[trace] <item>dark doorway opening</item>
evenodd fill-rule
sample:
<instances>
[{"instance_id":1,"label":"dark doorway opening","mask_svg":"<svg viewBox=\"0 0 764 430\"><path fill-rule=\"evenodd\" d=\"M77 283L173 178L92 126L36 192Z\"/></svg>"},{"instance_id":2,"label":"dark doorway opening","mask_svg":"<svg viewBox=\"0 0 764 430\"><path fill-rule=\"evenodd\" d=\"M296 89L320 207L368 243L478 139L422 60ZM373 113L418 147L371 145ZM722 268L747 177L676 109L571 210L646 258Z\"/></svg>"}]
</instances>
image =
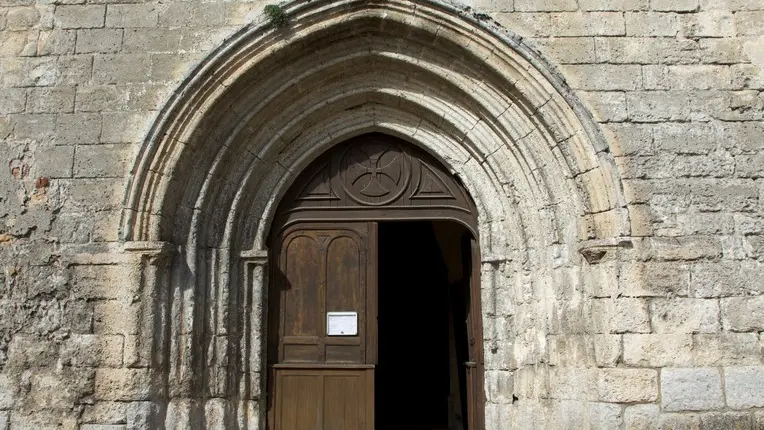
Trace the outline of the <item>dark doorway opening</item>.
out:
<instances>
[{"instance_id":1,"label":"dark doorway opening","mask_svg":"<svg viewBox=\"0 0 764 430\"><path fill-rule=\"evenodd\" d=\"M467 329L467 310L469 305L470 249L470 233L458 223L443 221L411 221L407 222L383 222L379 224L378 273L378 358L375 373L375 430L462 430L467 429L467 384L464 363L468 361Z\"/></svg>"}]
</instances>

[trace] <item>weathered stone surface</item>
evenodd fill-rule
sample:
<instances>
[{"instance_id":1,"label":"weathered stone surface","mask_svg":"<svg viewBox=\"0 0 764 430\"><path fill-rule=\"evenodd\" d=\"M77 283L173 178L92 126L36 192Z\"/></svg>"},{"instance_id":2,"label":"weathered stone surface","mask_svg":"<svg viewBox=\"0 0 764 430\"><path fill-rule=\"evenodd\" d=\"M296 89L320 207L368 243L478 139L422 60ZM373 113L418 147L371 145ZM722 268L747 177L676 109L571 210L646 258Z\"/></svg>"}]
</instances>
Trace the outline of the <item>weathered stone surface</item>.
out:
<instances>
[{"instance_id":1,"label":"weathered stone surface","mask_svg":"<svg viewBox=\"0 0 764 430\"><path fill-rule=\"evenodd\" d=\"M700 263L692 267L692 280L691 290L694 297L723 297L740 296L764 292L764 285L761 281L764 277L764 265L757 262L722 261L716 262Z\"/></svg>"},{"instance_id":2,"label":"weathered stone surface","mask_svg":"<svg viewBox=\"0 0 764 430\"><path fill-rule=\"evenodd\" d=\"M599 299L593 300L591 313L596 327L603 333L645 333L650 331L649 314L646 300L621 298L622 299Z\"/></svg>"},{"instance_id":3,"label":"weathered stone surface","mask_svg":"<svg viewBox=\"0 0 764 430\"><path fill-rule=\"evenodd\" d=\"M106 9L105 5L61 5L56 8L55 17L57 24L64 28L94 28L103 27L105 19Z\"/></svg>"},{"instance_id":4,"label":"weathered stone surface","mask_svg":"<svg viewBox=\"0 0 764 430\"><path fill-rule=\"evenodd\" d=\"M158 12L156 6L151 3L137 3L135 4L115 4L109 5L105 18L106 27L156 27L158 20Z\"/></svg>"},{"instance_id":5,"label":"weathered stone surface","mask_svg":"<svg viewBox=\"0 0 764 430\"><path fill-rule=\"evenodd\" d=\"M764 366L751 366L747 367L724 367L725 386L725 390L728 406L735 409L744 409L758 407L764 407Z\"/></svg>"},{"instance_id":6,"label":"weathered stone surface","mask_svg":"<svg viewBox=\"0 0 764 430\"><path fill-rule=\"evenodd\" d=\"M88 29L77 31L77 40L76 49L77 53L112 53L117 52L122 48L123 29Z\"/></svg>"},{"instance_id":7,"label":"weathered stone surface","mask_svg":"<svg viewBox=\"0 0 764 430\"><path fill-rule=\"evenodd\" d=\"M751 417L750 413L728 412L715 412L713 413L705 413L699 415L701 428L711 430L736 429L744 430L753 429Z\"/></svg>"},{"instance_id":8,"label":"weathered stone surface","mask_svg":"<svg viewBox=\"0 0 764 430\"><path fill-rule=\"evenodd\" d=\"M764 330L764 296L757 296L755 297L742 297L724 298L720 300L721 306L722 323L725 329L732 331L760 331Z\"/></svg>"},{"instance_id":9,"label":"weathered stone surface","mask_svg":"<svg viewBox=\"0 0 764 430\"><path fill-rule=\"evenodd\" d=\"M625 334L623 341L623 361L628 365L650 367L688 366L693 364L693 343L692 336L688 334Z\"/></svg>"},{"instance_id":10,"label":"weathered stone surface","mask_svg":"<svg viewBox=\"0 0 764 430\"><path fill-rule=\"evenodd\" d=\"M653 332L658 333L712 333L720 331L721 327L719 319L719 306L717 300L693 299L663 299L655 298L650 301L651 324Z\"/></svg>"},{"instance_id":11,"label":"weathered stone surface","mask_svg":"<svg viewBox=\"0 0 764 430\"><path fill-rule=\"evenodd\" d=\"M151 369L126 369L97 369L95 377L95 398L99 400L120 401L125 401L148 400L155 391L155 384L158 382L154 380Z\"/></svg>"},{"instance_id":12,"label":"weathered stone surface","mask_svg":"<svg viewBox=\"0 0 764 430\"><path fill-rule=\"evenodd\" d=\"M626 429L641 430L656 429L660 413L660 409L658 405L652 404L642 404L640 405L626 406L624 413L624 425Z\"/></svg>"},{"instance_id":13,"label":"weathered stone surface","mask_svg":"<svg viewBox=\"0 0 764 430\"><path fill-rule=\"evenodd\" d=\"M604 369L600 370L597 385L597 391L600 401L620 403L641 402L648 402L655 401L658 397L658 376L656 371L652 369L627 369L616 368L612 369Z\"/></svg>"},{"instance_id":14,"label":"weathered stone surface","mask_svg":"<svg viewBox=\"0 0 764 430\"><path fill-rule=\"evenodd\" d=\"M614 335L595 335L593 338L595 360L598 367L615 367L622 359L623 350L622 341L622 336Z\"/></svg>"},{"instance_id":15,"label":"weathered stone surface","mask_svg":"<svg viewBox=\"0 0 764 430\"><path fill-rule=\"evenodd\" d=\"M724 407L724 399L722 389L721 375L718 368L664 368L661 372L661 406L664 411L694 411L720 409Z\"/></svg>"},{"instance_id":16,"label":"weathered stone surface","mask_svg":"<svg viewBox=\"0 0 764 430\"><path fill-rule=\"evenodd\" d=\"M126 423L126 412L128 403L123 402L101 401L85 407L81 418L83 423L90 424L95 424L99 423L104 424L122 424Z\"/></svg>"},{"instance_id":17,"label":"weathered stone surface","mask_svg":"<svg viewBox=\"0 0 764 430\"><path fill-rule=\"evenodd\" d=\"M122 364L123 348L123 337L115 335L88 335L78 334L71 337L65 341L61 349L60 358L63 364L79 367L118 367Z\"/></svg>"},{"instance_id":18,"label":"weathered stone surface","mask_svg":"<svg viewBox=\"0 0 764 430\"><path fill-rule=\"evenodd\" d=\"M13 408L16 395L18 388L18 380L14 377L8 374L0 374L0 409L9 409Z\"/></svg>"},{"instance_id":19,"label":"weathered stone surface","mask_svg":"<svg viewBox=\"0 0 764 430\"><path fill-rule=\"evenodd\" d=\"M757 333L735 333L723 332L718 334L697 334L693 336L693 343L694 359L697 366L742 365L752 365L762 363L763 359L760 353L761 347L756 341Z\"/></svg>"}]
</instances>

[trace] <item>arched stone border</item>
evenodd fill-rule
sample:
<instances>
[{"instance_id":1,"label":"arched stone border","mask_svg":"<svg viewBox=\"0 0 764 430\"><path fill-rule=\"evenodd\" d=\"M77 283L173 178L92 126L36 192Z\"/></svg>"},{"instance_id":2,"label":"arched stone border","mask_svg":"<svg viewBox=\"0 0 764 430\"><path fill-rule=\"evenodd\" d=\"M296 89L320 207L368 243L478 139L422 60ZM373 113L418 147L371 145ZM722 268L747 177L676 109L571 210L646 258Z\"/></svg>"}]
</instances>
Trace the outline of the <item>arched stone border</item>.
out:
<instances>
[{"instance_id":1,"label":"arched stone border","mask_svg":"<svg viewBox=\"0 0 764 430\"><path fill-rule=\"evenodd\" d=\"M464 182L479 210L487 380L488 414L503 414L504 394L495 387L515 369L544 362L545 334L562 322L581 317L585 304L580 294L563 307L554 300L563 292L568 299L576 294L566 278L582 276L581 247L592 263L631 234L629 220L618 174L606 144L589 115L548 62L520 39L469 9L436 1L295 0L285 7L292 24L282 31L263 23L246 26L214 51L193 70L162 110L140 151L127 192L121 227L127 250L152 255L172 255L171 263L154 267L143 276L144 338L139 353L158 374L157 402L168 405L162 412L167 425L192 427L195 422L252 428L261 420L263 309L268 230L279 200L299 172L326 149L355 135L373 131L392 134L428 150Z\"/></svg>"}]
</instances>

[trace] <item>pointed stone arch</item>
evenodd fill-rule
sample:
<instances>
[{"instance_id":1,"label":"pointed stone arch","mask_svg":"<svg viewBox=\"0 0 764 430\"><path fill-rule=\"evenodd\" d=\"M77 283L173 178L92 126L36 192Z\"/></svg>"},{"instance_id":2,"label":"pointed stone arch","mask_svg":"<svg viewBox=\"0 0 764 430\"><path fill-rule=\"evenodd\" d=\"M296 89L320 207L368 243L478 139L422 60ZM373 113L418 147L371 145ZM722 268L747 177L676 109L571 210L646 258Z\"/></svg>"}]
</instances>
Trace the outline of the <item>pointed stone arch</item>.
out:
<instances>
[{"instance_id":1,"label":"pointed stone arch","mask_svg":"<svg viewBox=\"0 0 764 430\"><path fill-rule=\"evenodd\" d=\"M144 336L152 341L140 347L140 353L162 378L156 401L166 404L163 421L173 426L205 421L253 429L260 421L262 382L262 303L268 232L279 202L299 173L328 148L362 133L379 132L399 137L429 152L461 180L477 205L483 272L487 379L500 380L517 368L543 362L546 333L560 321L583 326L584 300L557 304L554 292L570 287L564 279L581 276L587 265L577 251L595 245L617 244L630 235L629 217L619 176L608 147L594 121L552 66L520 38L469 9L438 1L296 0L285 5L291 26L278 30L265 23L252 23L230 37L192 71L162 109L140 150L126 194L120 233L127 249L147 255L154 263L144 272ZM490 392L497 385L487 382L488 414L506 414L501 392ZM510 332L503 324L512 319Z\"/></svg>"}]
</instances>

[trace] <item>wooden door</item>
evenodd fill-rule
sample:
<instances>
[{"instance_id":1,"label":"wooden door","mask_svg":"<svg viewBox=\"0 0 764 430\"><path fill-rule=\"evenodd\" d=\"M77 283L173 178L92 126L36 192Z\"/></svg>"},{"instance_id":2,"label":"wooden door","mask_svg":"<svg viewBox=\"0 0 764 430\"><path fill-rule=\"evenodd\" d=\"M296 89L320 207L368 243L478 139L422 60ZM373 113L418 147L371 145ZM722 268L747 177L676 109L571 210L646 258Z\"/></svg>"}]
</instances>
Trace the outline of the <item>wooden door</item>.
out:
<instances>
[{"instance_id":1,"label":"wooden door","mask_svg":"<svg viewBox=\"0 0 764 430\"><path fill-rule=\"evenodd\" d=\"M272 274L274 287L270 296L271 368L269 410L269 428L275 430L312 430L373 429L375 340L376 332L376 264L375 223L299 223L292 226L278 237Z\"/></svg>"}]
</instances>

